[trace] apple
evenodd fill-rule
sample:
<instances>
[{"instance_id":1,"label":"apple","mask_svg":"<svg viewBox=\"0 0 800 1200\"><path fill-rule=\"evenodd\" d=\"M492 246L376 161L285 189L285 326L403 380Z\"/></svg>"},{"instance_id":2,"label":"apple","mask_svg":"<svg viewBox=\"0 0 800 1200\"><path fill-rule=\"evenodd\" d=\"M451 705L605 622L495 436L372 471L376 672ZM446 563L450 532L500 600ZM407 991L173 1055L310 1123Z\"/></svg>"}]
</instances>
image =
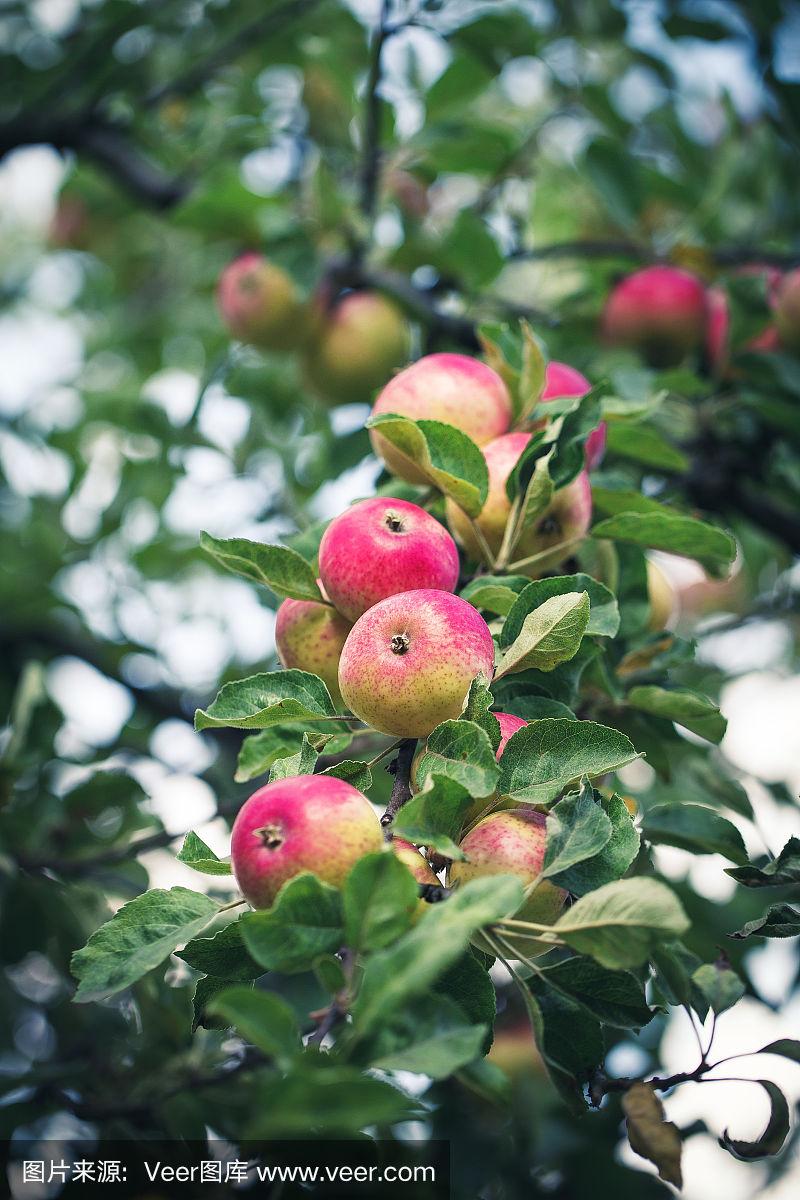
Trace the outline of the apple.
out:
<instances>
[{"instance_id":1,"label":"apple","mask_svg":"<svg viewBox=\"0 0 800 1200\"><path fill-rule=\"evenodd\" d=\"M380 732L403 738L425 737L442 721L459 717L472 680L480 674L488 681L493 675L494 645L487 623L472 605L459 597L440 590L423 589L401 593L380 601L359 618L346 640L339 664L339 685L345 703L357 717Z\"/></svg>"},{"instance_id":2,"label":"apple","mask_svg":"<svg viewBox=\"0 0 800 1200\"><path fill-rule=\"evenodd\" d=\"M336 705L341 706L342 701L338 683L338 668L341 652L352 624L328 604L286 598L277 609L275 632L276 646L281 663L286 669L294 668L313 673L323 679Z\"/></svg>"},{"instance_id":3,"label":"apple","mask_svg":"<svg viewBox=\"0 0 800 1200\"><path fill-rule=\"evenodd\" d=\"M591 489L587 472L583 470L571 483L556 492L547 510L530 526L523 531L512 553L514 561L523 560L586 534L590 526L592 509ZM503 435L483 448L489 474L489 490L486 502L476 521L492 553L496 556L500 550L511 509L506 489L506 482L513 468L532 436L528 433L516 432ZM480 559L481 551L469 519L452 501L446 503L447 520L457 540L474 559ZM559 565L571 554L572 546L545 556L536 562L519 568L520 572L535 577Z\"/></svg>"},{"instance_id":4,"label":"apple","mask_svg":"<svg viewBox=\"0 0 800 1200\"><path fill-rule=\"evenodd\" d=\"M671 581L655 560L647 559L647 575L648 595L650 606L649 629L653 632L660 632L670 626L677 609L678 598L676 590Z\"/></svg>"},{"instance_id":5,"label":"apple","mask_svg":"<svg viewBox=\"0 0 800 1200\"><path fill-rule=\"evenodd\" d=\"M551 360L546 366L545 383L540 399L544 402L561 397L582 397L591 390L591 383L583 374L567 364ZM587 437L585 445L585 457L587 470L592 470L598 466L604 457L607 437L607 425L602 421Z\"/></svg>"},{"instance_id":6,"label":"apple","mask_svg":"<svg viewBox=\"0 0 800 1200\"><path fill-rule=\"evenodd\" d=\"M515 874L527 889L539 877L544 863L546 838L546 815L524 805L519 805L512 809L493 813L479 821L462 839L460 846L467 857L465 861L451 863L448 874L448 882L455 887L475 879L501 874ZM544 879L535 889L515 915L515 919L531 921L538 924L549 925L556 921L563 907L568 893ZM532 957L542 953L548 948L546 943L503 933L504 937L517 956Z\"/></svg>"},{"instance_id":7,"label":"apple","mask_svg":"<svg viewBox=\"0 0 800 1200\"><path fill-rule=\"evenodd\" d=\"M368 402L391 373L407 362L411 349L411 330L403 314L393 301L374 291L351 291L330 304L327 292L324 288L317 295L313 306L316 332L309 340L304 360L307 377L314 389L331 404Z\"/></svg>"},{"instance_id":8,"label":"apple","mask_svg":"<svg viewBox=\"0 0 800 1200\"><path fill-rule=\"evenodd\" d=\"M391 842L391 848L396 856L411 872L417 883L439 886L440 881L432 870L424 856L414 845L404 839L393 838Z\"/></svg>"},{"instance_id":9,"label":"apple","mask_svg":"<svg viewBox=\"0 0 800 1200\"><path fill-rule=\"evenodd\" d=\"M535 1043L530 1024L525 1018L509 1026L501 1027L496 1026L494 1040L486 1059L505 1072L513 1083L521 1083L534 1077L544 1080L547 1076L547 1070Z\"/></svg>"},{"instance_id":10,"label":"apple","mask_svg":"<svg viewBox=\"0 0 800 1200\"><path fill-rule=\"evenodd\" d=\"M699 350L705 340L708 320L708 304L706 288L700 279L682 268L660 265L644 268L626 277L612 291L606 303L602 320L602 331L606 342L637 349L651 365L658 367L678 365L689 353Z\"/></svg>"},{"instance_id":11,"label":"apple","mask_svg":"<svg viewBox=\"0 0 800 1200\"><path fill-rule=\"evenodd\" d=\"M365 854L382 850L383 832L378 818L368 799L350 784L333 776L307 775L276 780L259 789L243 803L232 828L231 855L233 873L244 896L254 909L271 907L282 885L302 872L314 872L322 881L339 887L355 862Z\"/></svg>"},{"instance_id":12,"label":"apple","mask_svg":"<svg viewBox=\"0 0 800 1200\"><path fill-rule=\"evenodd\" d=\"M498 762L501 758L510 737L520 729L527 725L527 721L512 714L500 712L493 713L500 726L501 736L495 756Z\"/></svg>"},{"instance_id":13,"label":"apple","mask_svg":"<svg viewBox=\"0 0 800 1200\"><path fill-rule=\"evenodd\" d=\"M800 349L800 268L796 268L784 276L777 291L775 313L777 328L782 346L796 351Z\"/></svg>"},{"instance_id":14,"label":"apple","mask_svg":"<svg viewBox=\"0 0 800 1200\"><path fill-rule=\"evenodd\" d=\"M481 447L509 429L512 417L512 402L505 383L494 370L478 359L456 353L437 353L423 357L390 380L379 394L373 406L372 415L393 413L414 420L427 419L451 424L459 428ZM426 485L430 482L414 463L386 440L377 430L370 430L370 436L375 453L393 474L408 482Z\"/></svg>"},{"instance_id":15,"label":"apple","mask_svg":"<svg viewBox=\"0 0 800 1200\"><path fill-rule=\"evenodd\" d=\"M296 348L307 331L307 321L304 316L304 310L293 281L285 271L259 254L250 251L231 262L221 273L217 290L218 307L224 322L234 338L263 349L276 350L290 350Z\"/></svg>"},{"instance_id":16,"label":"apple","mask_svg":"<svg viewBox=\"0 0 800 1200\"><path fill-rule=\"evenodd\" d=\"M724 375L728 367L731 348L730 343L730 309L727 293L721 285L715 285L707 290L708 320L706 339L706 356L710 367L716 375ZM764 276L769 308L774 312L783 276L780 270L765 264L752 263L738 268L735 274L741 276ZM772 352L780 348L780 338L775 324L767 324L761 332L748 340L744 345L744 349L750 351Z\"/></svg>"},{"instance_id":17,"label":"apple","mask_svg":"<svg viewBox=\"0 0 800 1200\"><path fill-rule=\"evenodd\" d=\"M452 593L457 585L460 567L457 547L448 531L425 510L410 502L392 498L377 497L357 502L330 523L321 540L319 551L319 570L325 589L335 607L353 622L377 602L397 593L420 589L441 589Z\"/></svg>"}]
</instances>

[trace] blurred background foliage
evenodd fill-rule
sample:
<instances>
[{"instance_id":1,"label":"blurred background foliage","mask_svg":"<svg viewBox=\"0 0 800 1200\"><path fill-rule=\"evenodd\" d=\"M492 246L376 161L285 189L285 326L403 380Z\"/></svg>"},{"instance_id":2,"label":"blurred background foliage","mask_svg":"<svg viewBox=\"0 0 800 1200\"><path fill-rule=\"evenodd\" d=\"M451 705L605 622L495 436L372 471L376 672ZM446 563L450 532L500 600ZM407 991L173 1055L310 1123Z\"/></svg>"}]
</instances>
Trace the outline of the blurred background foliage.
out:
<instances>
[{"instance_id":1,"label":"blurred background foliage","mask_svg":"<svg viewBox=\"0 0 800 1200\"><path fill-rule=\"evenodd\" d=\"M239 737L193 733L190 714L224 682L274 662L270 595L218 573L198 548L198 531L315 546L318 524L372 488L380 473L363 429L365 405L327 406L308 384L298 359L231 344L215 309L214 290L221 267L243 250L259 249L290 272L306 296L323 280L382 289L406 308L417 353L446 348L476 351L476 324L527 317L550 354L598 379L610 375L623 401L669 393L650 423L614 432L598 485L626 485L710 514L736 532L741 552L733 580L713 585L685 562L670 565L681 603L679 633L699 639L700 655L683 677L722 701L731 723L721 751L744 791L738 811L752 853L777 851L798 823L797 553L800 549L800 361L786 353L738 353L724 374L699 360L660 374L598 339L598 317L610 285L633 266L665 258L727 287L737 348L769 319L763 280L736 274L750 262L789 268L800 260L797 170L800 129L800 6L790 0L534 0L272 1L7 0L0 7L0 192L0 348L0 704L9 721L0 759L0 946L0 1133L201 1136L208 1124L229 1137L259 1098L255 1082L211 1078L236 1050L213 1028L189 1034L190 971L147 977L122 1003L74 1007L68 957L119 903L153 884L183 880L167 849L190 826L226 854L228 820L249 789L231 782ZM458 1195L638 1196L667 1194L620 1143L618 1107L575 1122L549 1093L512 1005L500 1018L495 1072L419 1087L426 1113L419 1130L453 1139ZM759 1044L796 1024L798 974L793 942L731 943L726 935L763 911L763 902L722 875L723 859L657 851L694 921L694 949L707 960L723 942L747 984L747 1000L720 1024L733 1049ZM742 1125L742 1088L668 1105L670 1117L693 1131L685 1162L688 1197L789 1196L798 1185L794 1143L770 1166L744 1167L725 1157L713 1138L732 1115ZM635 1044L622 1035L608 1060L621 1074L684 1066L690 1033L678 1019L653 1022ZM667 783L632 769L629 786L642 805L669 793L714 795L714 758L700 778L690 757ZM294 1001L308 1011L314 982L301 977ZM797 1067L785 1064L784 1086L798 1098Z\"/></svg>"}]
</instances>

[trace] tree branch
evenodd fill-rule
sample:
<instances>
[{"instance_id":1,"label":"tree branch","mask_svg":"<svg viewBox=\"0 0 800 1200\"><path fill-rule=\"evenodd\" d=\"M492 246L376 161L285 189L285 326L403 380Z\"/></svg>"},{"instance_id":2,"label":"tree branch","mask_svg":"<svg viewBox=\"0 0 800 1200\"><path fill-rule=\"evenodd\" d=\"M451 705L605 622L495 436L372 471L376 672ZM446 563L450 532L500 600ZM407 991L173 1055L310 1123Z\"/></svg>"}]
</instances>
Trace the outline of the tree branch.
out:
<instances>
[{"instance_id":1,"label":"tree branch","mask_svg":"<svg viewBox=\"0 0 800 1200\"><path fill-rule=\"evenodd\" d=\"M160 210L172 207L185 197L190 185L187 179L168 175L136 148L125 129L105 120L93 110L66 121L52 120L24 117L7 124L0 134L0 159L13 150L29 145L48 144L61 153L70 150L85 153L138 199Z\"/></svg>"},{"instance_id":2,"label":"tree branch","mask_svg":"<svg viewBox=\"0 0 800 1200\"><path fill-rule=\"evenodd\" d=\"M390 798L385 811L381 819L381 823L388 833L394 818L397 813L411 797L410 775L417 742L416 738L404 740L393 763L394 771L394 781Z\"/></svg>"},{"instance_id":3,"label":"tree branch","mask_svg":"<svg viewBox=\"0 0 800 1200\"><path fill-rule=\"evenodd\" d=\"M382 52L389 32L387 28L390 0L382 0L380 18L372 39L370 64L365 93L361 178L361 193L360 206L363 214L371 226L375 213L381 158L380 132L381 112L381 100L379 92L381 79L381 62Z\"/></svg>"}]
</instances>

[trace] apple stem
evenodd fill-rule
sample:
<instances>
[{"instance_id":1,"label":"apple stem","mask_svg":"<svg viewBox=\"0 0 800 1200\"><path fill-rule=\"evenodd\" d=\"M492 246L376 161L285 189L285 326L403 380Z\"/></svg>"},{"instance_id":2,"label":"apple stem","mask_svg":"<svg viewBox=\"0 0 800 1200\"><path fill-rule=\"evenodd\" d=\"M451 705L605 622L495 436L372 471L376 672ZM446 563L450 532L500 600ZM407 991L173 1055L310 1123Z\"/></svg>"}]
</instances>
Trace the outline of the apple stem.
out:
<instances>
[{"instance_id":1,"label":"apple stem","mask_svg":"<svg viewBox=\"0 0 800 1200\"><path fill-rule=\"evenodd\" d=\"M386 747L371 759L366 762L366 766L371 768L378 764L383 759L395 750L399 749L403 743L403 739L399 739Z\"/></svg>"},{"instance_id":2,"label":"apple stem","mask_svg":"<svg viewBox=\"0 0 800 1200\"><path fill-rule=\"evenodd\" d=\"M536 554L509 564L507 571L512 572L534 564L538 561L545 559L568 548L579 545L585 540L586 535L580 535L580 536L569 539Z\"/></svg>"},{"instance_id":3,"label":"apple stem","mask_svg":"<svg viewBox=\"0 0 800 1200\"><path fill-rule=\"evenodd\" d=\"M485 563L490 569L495 569L495 564L494 557L482 530L475 519L465 513L470 522L471 528Z\"/></svg>"},{"instance_id":4,"label":"apple stem","mask_svg":"<svg viewBox=\"0 0 800 1200\"><path fill-rule=\"evenodd\" d=\"M518 541L521 510L522 497L519 493L515 498L507 521L501 546L495 564L497 569L504 570L510 556Z\"/></svg>"}]
</instances>

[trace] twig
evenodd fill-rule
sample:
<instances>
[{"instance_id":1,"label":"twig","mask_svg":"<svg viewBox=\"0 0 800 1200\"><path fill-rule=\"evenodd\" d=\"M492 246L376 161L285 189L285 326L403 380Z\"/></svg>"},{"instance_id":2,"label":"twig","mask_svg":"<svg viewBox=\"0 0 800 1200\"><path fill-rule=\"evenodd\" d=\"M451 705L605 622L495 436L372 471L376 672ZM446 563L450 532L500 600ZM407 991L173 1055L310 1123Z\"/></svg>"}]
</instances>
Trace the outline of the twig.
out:
<instances>
[{"instance_id":1,"label":"twig","mask_svg":"<svg viewBox=\"0 0 800 1200\"><path fill-rule=\"evenodd\" d=\"M404 739L401 744L394 762L394 780L390 798L385 811L381 819L381 823L387 831L391 825L395 816L411 797L410 774L417 742L416 738Z\"/></svg>"},{"instance_id":2,"label":"twig","mask_svg":"<svg viewBox=\"0 0 800 1200\"><path fill-rule=\"evenodd\" d=\"M370 65L364 101L364 120L361 177L361 193L360 206L363 214L371 226L375 213L381 158L380 130L381 118L381 100L380 93L382 52L389 32L387 28L390 0L383 0L379 21L372 39Z\"/></svg>"}]
</instances>

